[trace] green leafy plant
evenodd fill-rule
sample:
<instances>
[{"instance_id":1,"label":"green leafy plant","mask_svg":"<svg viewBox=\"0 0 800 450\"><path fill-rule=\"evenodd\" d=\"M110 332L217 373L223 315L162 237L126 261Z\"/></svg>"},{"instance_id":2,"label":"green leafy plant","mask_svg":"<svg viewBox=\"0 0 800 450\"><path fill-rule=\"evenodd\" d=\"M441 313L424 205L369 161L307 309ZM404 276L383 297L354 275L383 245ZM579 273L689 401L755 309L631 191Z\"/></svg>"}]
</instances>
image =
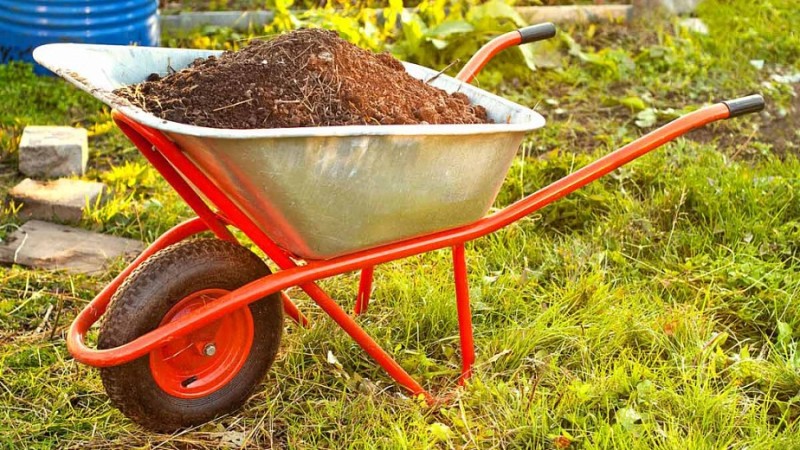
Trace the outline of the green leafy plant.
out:
<instances>
[{"instance_id":1,"label":"green leafy plant","mask_svg":"<svg viewBox=\"0 0 800 450\"><path fill-rule=\"evenodd\" d=\"M403 11L400 22L400 29L389 48L398 58L426 66L439 68L446 67L455 62L453 71L465 63L484 44L490 39L508 31L528 25L512 6L499 0L493 0L486 2L459 2L444 0L424 0L415 9ZM502 67L511 74L517 74L526 70L535 70L533 49L529 46L520 46L503 54L492 64L496 67Z\"/></svg>"},{"instance_id":2,"label":"green leafy plant","mask_svg":"<svg viewBox=\"0 0 800 450\"><path fill-rule=\"evenodd\" d=\"M347 40L355 44L375 51L388 50L400 59L434 68L448 67L451 73L456 71L487 41L505 32L528 25L512 6L500 0L480 1L424 0L412 8L404 8L402 0L390 0L385 8L362 8L338 4L302 11L292 10L293 0L275 0L274 19L264 30L265 36L305 27L320 27L337 31ZM516 75L535 68L535 57L531 46L521 46L500 56L494 65Z\"/></svg>"}]
</instances>

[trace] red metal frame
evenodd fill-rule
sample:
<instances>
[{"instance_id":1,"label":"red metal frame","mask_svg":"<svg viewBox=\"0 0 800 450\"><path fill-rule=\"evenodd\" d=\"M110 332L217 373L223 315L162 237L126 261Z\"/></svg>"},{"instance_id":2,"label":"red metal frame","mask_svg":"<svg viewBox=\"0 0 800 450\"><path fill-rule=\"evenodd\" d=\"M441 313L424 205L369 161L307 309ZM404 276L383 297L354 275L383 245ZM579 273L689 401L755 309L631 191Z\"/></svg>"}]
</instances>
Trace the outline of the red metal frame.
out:
<instances>
[{"instance_id":1,"label":"red metal frame","mask_svg":"<svg viewBox=\"0 0 800 450\"><path fill-rule=\"evenodd\" d=\"M465 255L464 243L460 243L452 247L453 258L454 276L460 341L462 353L462 373L459 379L459 384L463 384L470 376L475 357L471 315L469 301L469 293Z\"/></svg>"},{"instance_id":2,"label":"red metal frame","mask_svg":"<svg viewBox=\"0 0 800 450\"><path fill-rule=\"evenodd\" d=\"M68 338L68 348L77 360L94 366L105 367L121 364L145 355L176 337L196 330L252 302L278 291L298 285L401 385L413 393L434 399L392 358L333 300L313 282L350 271L368 269L382 263L446 247L454 247L454 269L463 359L462 382L469 376L474 359L466 271L463 244L499 229L535 211L648 152L693 129L729 116L728 106L719 103L686 115L567 176L502 210L467 226L322 261L312 261L303 266L298 266L234 205L161 133L147 128L116 112L112 115L120 127L143 152L156 148L171 165L159 167L173 179L178 170L191 180L197 189L219 208L228 220L222 220L218 214L208 214L175 227L155 242L105 289L81 312L71 328ZM191 316L169 323L119 348L100 350L90 349L84 343L83 337L88 329L103 313L113 292L138 264L158 250L211 227L206 221L220 223L233 222L283 270L249 284L194 312ZM192 205L197 194L178 185L175 190ZM195 211L199 214L208 206L204 204ZM295 306L287 299L289 309Z\"/></svg>"},{"instance_id":3,"label":"red metal frame","mask_svg":"<svg viewBox=\"0 0 800 450\"><path fill-rule=\"evenodd\" d=\"M354 314L359 315L367 310L372 289L372 285L374 276L374 267L370 266L362 269L360 278L359 289L354 309Z\"/></svg>"},{"instance_id":4,"label":"red metal frame","mask_svg":"<svg viewBox=\"0 0 800 450\"><path fill-rule=\"evenodd\" d=\"M368 307L375 265L447 247L452 247L457 311L463 363L459 383L463 384L469 377L475 360L464 244L506 226L687 132L714 121L729 118L729 106L719 103L686 115L563 178L498 212L466 226L379 247L323 261L310 261L299 267L291 255L279 247L193 164L174 143L159 131L143 126L115 111L111 114L115 122L195 212L198 217L178 225L159 238L116 278L78 315L69 332L67 343L69 351L79 361L96 367L107 367L122 364L143 356L179 337L197 330L265 296L297 285L304 290L318 306L343 328L396 382L416 395L422 395L430 402L435 398L424 389L331 298L314 283L319 280L360 269L361 277L354 315L362 314ZM226 226L236 226L271 259L281 270L231 292L183 317L165 324L125 345L116 348L100 350L88 348L84 342L86 332L104 313L113 293L138 265L157 251L200 232L211 231L221 239L236 241ZM513 32L498 38L478 52L459 75L462 80L470 80L491 57L502 49L519 43L519 33ZM282 293L284 309L298 324L307 325L307 320L288 297Z\"/></svg>"}]
</instances>

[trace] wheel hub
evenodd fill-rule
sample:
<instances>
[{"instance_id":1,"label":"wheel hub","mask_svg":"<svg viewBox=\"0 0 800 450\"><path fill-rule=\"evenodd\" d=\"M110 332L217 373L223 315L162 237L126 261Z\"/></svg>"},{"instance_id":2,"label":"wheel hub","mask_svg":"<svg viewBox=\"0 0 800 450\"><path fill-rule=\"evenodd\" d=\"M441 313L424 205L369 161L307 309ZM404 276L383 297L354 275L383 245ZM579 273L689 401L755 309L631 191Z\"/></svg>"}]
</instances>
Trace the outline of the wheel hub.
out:
<instances>
[{"instance_id":1,"label":"wheel hub","mask_svg":"<svg viewBox=\"0 0 800 450\"><path fill-rule=\"evenodd\" d=\"M248 307L244 307L204 327L177 338L150 353L150 368L154 379L160 388L170 395L181 398L197 398L206 396L220 389L234 378L246 361L253 343L254 329L252 316ZM222 289L206 289L194 293L181 300L170 309L161 321L160 326L179 320L189 315L194 311L230 292Z\"/></svg>"}]
</instances>

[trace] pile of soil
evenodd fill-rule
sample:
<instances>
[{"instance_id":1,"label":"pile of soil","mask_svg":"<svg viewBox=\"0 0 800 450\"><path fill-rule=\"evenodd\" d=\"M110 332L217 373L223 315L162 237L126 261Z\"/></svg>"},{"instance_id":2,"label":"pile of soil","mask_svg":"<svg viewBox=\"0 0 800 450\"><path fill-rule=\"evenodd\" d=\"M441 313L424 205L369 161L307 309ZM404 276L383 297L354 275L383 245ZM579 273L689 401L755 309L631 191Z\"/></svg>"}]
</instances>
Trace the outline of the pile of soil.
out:
<instances>
[{"instance_id":1,"label":"pile of soil","mask_svg":"<svg viewBox=\"0 0 800 450\"><path fill-rule=\"evenodd\" d=\"M206 127L240 129L328 126L337 125L443 124L473 124L490 122L483 107L470 104L467 97L460 93L448 94L408 75L400 62L386 53L376 54L343 41L335 32L317 29L305 29L286 34L267 41L255 40L238 52L227 52L218 57L197 60L186 69L162 77L154 73L143 83L118 89L115 93L159 117L167 120Z\"/></svg>"}]
</instances>

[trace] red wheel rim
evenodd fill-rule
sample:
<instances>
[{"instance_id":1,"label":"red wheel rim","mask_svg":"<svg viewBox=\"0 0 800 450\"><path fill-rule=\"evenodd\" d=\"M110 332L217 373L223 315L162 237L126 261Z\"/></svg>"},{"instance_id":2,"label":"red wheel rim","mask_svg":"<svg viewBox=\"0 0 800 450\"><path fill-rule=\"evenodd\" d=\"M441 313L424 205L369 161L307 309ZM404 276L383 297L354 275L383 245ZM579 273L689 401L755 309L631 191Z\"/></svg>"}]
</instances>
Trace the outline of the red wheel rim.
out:
<instances>
[{"instance_id":1,"label":"red wheel rim","mask_svg":"<svg viewBox=\"0 0 800 450\"><path fill-rule=\"evenodd\" d=\"M254 331L253 320L249 307L244 307L198 330L173 340L150 353L150 368L154 379L160 388L170 395L181 398L197 398L206 396L222 388L234 378L247 360L253 341ZM192 294L181 300L169 310L161 322L160 327L183 317L229 292L222 289L206 289Z\"/></svg>"}]
</instances>

